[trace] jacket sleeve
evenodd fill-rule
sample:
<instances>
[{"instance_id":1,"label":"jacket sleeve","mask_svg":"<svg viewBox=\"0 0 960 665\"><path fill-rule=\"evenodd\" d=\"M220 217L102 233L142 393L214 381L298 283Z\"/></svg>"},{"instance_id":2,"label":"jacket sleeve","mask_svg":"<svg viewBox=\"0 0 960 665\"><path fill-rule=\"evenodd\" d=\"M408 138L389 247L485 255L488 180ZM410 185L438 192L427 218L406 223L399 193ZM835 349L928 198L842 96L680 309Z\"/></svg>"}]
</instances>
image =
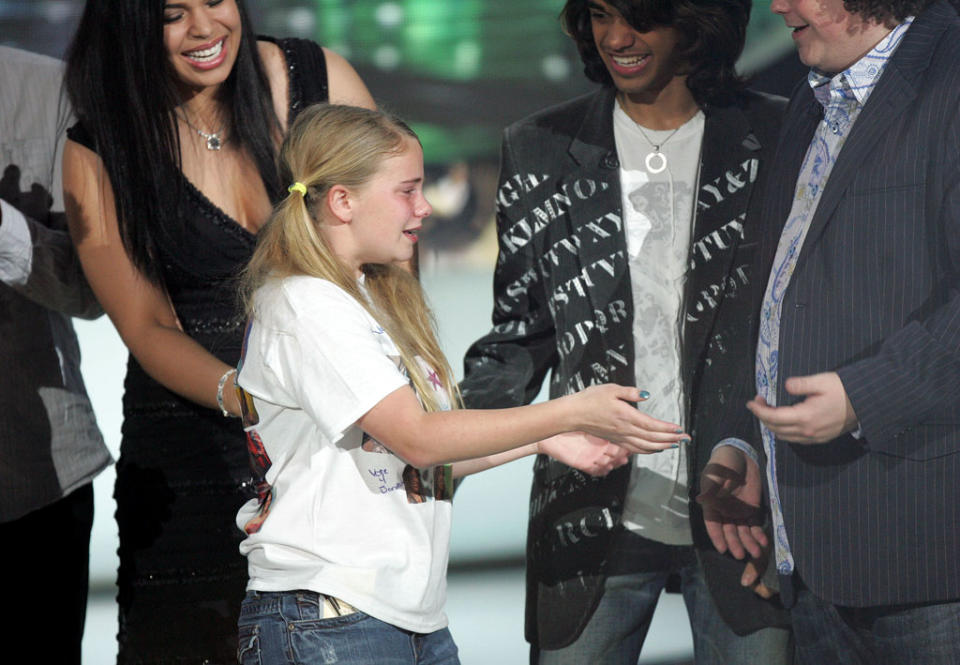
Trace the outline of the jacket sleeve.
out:
<instances>
[{"instance_id":1,"label":"jacket sleeve","mask_svg":"<svg viewBox=\"0 0 960 665\"><path fill-rule=\"evenodd\" d=\"M943 203L935 223L940 232L936 235L940 240L932 251L938 252L945 269L941 271L940 282L934 289L940 293L930 299L941 303L908 320L906 324L886 337L875 353L842 367L837 370L859 421L862 434L871 449L890 452L902 452L897 437L917 425L938 425L954 427L960 424L960 163L953 162L942 198ZM960 139L954 143L960 156ZM960 128L953 131L960 138Z\"/></svg>"},{"instance_id":2,"label":"jacket sleeve","mask_svg":"<svg viewBox=\"0 0 960 665\"><path fill-rule=\"evenodd\" d=\"M904 224L925 224L927 244L908 247L905 251L926 252L934 258L936 273L932 275L930 293L926 302L909 316L904 325L885 336L874 352L837 369L858 419L862 434L870 449L898 454L904 452L900 436L916 426L943 426L955 430L960 424L960 118L956 115L955 94L942 104L950 121L932 128L936 148L928 153L931 167L926 176L925 210L904 210ZM897 311L902 304L891 298L887 305L891 311ZM954 92L960 77L950 74ZM909 273L899 279L910 279Z\"/></svg>"},{"instance_id":3,"label":"jacket sleeve","mask_svg":"<svg viewBox=\"0 0 960 665\"><path fill-rule=\"evenodd\" d=\"M501 150L501 162L496 204L496 216L499 250L494 276L494 302L491 331L468 348L464 361L464 379L460 386L465 406L469 408L499 408L530 403L539 392L546 373L557 361L554 321L548 307L547 296L534 243L516 229L527 217L530 205L525 190L525 173L517 162L513 149L512 128L506 131Z\"/></svg>"},{"instance_id":4,"label":"jacket sleeve","mask_svg":"<svg viewBox=\"0 0 960 665\"><path fill-rule=\"evenodd\" d=\"M8 203L3 202L3 214L0 226L0 280L25 297L49 309L62 312L67 315L90 319L98 317L102 310L86 281L67 229L64 213L51 213L45 225L25 215Z\"/></svg>"}]
</instances>

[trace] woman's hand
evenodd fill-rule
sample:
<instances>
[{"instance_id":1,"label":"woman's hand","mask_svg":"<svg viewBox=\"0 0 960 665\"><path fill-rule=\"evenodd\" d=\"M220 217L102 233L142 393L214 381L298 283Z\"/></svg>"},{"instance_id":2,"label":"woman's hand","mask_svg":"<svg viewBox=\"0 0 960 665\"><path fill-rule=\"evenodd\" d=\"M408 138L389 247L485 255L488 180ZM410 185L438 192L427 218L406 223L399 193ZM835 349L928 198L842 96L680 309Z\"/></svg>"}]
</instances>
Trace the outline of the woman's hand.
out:
<instances>
[{"instance_id":1,"label":"woman's hand","mask_svg":"<svg viewBox=\"0 0 960 665\"><path fill-rule=\"evenodd\" d=\"M572 432L557 435L541 441L537 444L537 451L567 465L594 476L604 476L614 469L621 466L629 461L630 453L623 448L600 438L581 432Z\"/></svg>"},{"instance_id":2,"label":"woman's hand","mask_svg":"<svg viewBox=\"0 0 960 665\"><path fill-rule=\"evenodd\" d=\"M591 387L561 399L568 400L574 410L574 416L578 429L617 444L632 453L645 454L654 453L678 446L681 440L689 441L689 436L677 425L648 416L631 403L645 400L649 396L636 388L614 384L606 384Z\"/></svg>"}]
</instances>

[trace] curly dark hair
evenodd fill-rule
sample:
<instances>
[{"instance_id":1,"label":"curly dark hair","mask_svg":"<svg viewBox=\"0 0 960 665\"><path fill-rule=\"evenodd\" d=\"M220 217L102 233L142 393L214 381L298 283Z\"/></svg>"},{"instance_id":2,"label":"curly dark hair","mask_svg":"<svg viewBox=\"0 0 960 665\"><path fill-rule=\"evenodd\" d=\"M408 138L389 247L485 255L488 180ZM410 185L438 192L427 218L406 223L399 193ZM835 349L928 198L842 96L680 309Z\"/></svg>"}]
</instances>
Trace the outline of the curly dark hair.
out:
<instances>
[{"instance_id":1,"label":"curly dark hair","mask_svg":"<svg viewBox=\"0 0 960 665\"><path fill-rule=\"evenodd\" d=\"M899 23L909 16L918 14L934 0L844 0L844 8L852 14L857 14L866 19L872 19L879 23L886 23L891 21Z\"/></svg>"},{"instance_id":2,"label":"curly dark hair","mask_svg":"<svg viewBox=\"0 0 960 665\"><path fill-rule=\"evenodd\" d=\"M723 104L744 87L744 80L736 73L735 64L743 49L752 4L751 0L605 0L606 4L620 13L633 28L640 32L666 26L674 28L680 33L679 54L686 66L687 84L698 104ZM559 15L565 31L574 39L584 65L584 71L588 79L612 87L613 81L598 53L592 32L590 10L591 0L568 0Z\"/></svg>"}]
</instances>

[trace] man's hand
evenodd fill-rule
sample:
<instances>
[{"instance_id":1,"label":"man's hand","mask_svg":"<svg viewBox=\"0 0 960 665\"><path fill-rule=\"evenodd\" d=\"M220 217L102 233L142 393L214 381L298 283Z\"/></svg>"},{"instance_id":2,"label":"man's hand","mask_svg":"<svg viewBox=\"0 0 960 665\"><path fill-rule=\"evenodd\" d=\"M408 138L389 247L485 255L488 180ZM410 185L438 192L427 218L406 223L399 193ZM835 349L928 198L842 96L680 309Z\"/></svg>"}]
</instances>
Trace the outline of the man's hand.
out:
<instances>
[{"instance_id":1,"label":"man's hand","mask_svg":"<svg viewBox=\"0 0 960 665\"><path fill-rule=\"evenodd\" d=\"M594 476L604 476L612 470L626 463L630 455L628 451L603 439L581 432L572 432L553 436L538 443L538 451L556 460Z\"/></svg>"},{"instance_id":2,"label":"man's hand","mask_svg":"<svg viewBox=\"0 0 960 665\"><path fill-rule=\"evenodd\" d=\"M768 564L769 558L769 546L764 548L764 553L762 557L757 559L750 558L745 565L743 573L740 580L741 585L752 589L754 593L764 599L768 600L778 593L776 590L772 589L762 582L762 578Z\"/></svg>"},{"instance_id":3,"label":"man's hand","mask_svg":"<svg viewBox=\"0 0 960 665\"><path fill-rule=\"evenodd\" d=\"M768 561L770 543L761 525L763 510L760 505L762 498L762 481L760 468L740 450L732 446L721 446L715 450L701 475L700 482L701 491L696 499L702 508L707 532L715 548L722 553L729 551L738 560L748 555L740 581L742 586L749 587L760 597L768 599L777 593L762 583L762 577Z\"/></svg>"},{"instance_id":4,"label":"man's hand","mask_svg":"<svg viewBox=\"0 0 960 665\"><path fill-rule=\"evenodd\" d=\"M4 170L0 183L0 197L12 205L26 216L37 221L46 222L53 204L53 198L49 191L35 182L27 191L21 191L20 186L21 174L20 167L10 163Z\"/></svg>"},{"instance_id":5,"label":"man's hand","mask_svg":"<svg viewBox=\"0 0 960 665\"><path fill-rule=\"evenodd\" d=\"M722 553L729 551L736 559L743 559L747 554L756 559L761 558L769 541L761 525L763 512L760 506L763 494L761 473L757 464L742 451L733 446L720 446L713 453L700 477L700 492L696 499L702 508L707 532L715 548Z\"/></svg>"},{"instance_id":6,"label":"man's hand","mask_svg":"<svg viewBox=\"0 0 960 665\"><path fill-rule=\"evenodd\" d=\"M788 378L785 383L786 391L793 395L807 396L802 402L791 406L772 407L761 397L757 396L746 405L748 409L781 440L795 443L812 444L824 443L858 427L858 419L837 372L828 372L808 376Z\"/></svg>"}]
</instances>

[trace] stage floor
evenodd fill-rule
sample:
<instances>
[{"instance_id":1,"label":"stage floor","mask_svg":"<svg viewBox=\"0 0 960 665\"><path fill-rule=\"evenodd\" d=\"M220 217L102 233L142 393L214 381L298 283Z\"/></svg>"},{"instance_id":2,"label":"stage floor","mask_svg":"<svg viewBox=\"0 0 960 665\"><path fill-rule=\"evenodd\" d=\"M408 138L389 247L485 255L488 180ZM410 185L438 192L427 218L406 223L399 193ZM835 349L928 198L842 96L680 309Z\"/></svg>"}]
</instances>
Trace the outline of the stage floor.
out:
<instances>
[{"instance_id":1,"label":"stage floor","mask_svg":"<svg viewBox=\"0 0 960 665\"><path fill-rule=\"evenodd\" d=\"M479 665L493 663L500 665L525 665L528 661L528 647L523 638L523 571L517 567L484 571L456 572L449 575L447 611L453 636L459 647L462 665ZM645 647L639 662L644 665L682 665L692 662L692 645L690 629L682 599L678 594L664 594L659 602ZM105 589L90 596L82 661L87 665L109 665L115 661L117 619L113 593Z\"/></svg>"}]
</instances>

